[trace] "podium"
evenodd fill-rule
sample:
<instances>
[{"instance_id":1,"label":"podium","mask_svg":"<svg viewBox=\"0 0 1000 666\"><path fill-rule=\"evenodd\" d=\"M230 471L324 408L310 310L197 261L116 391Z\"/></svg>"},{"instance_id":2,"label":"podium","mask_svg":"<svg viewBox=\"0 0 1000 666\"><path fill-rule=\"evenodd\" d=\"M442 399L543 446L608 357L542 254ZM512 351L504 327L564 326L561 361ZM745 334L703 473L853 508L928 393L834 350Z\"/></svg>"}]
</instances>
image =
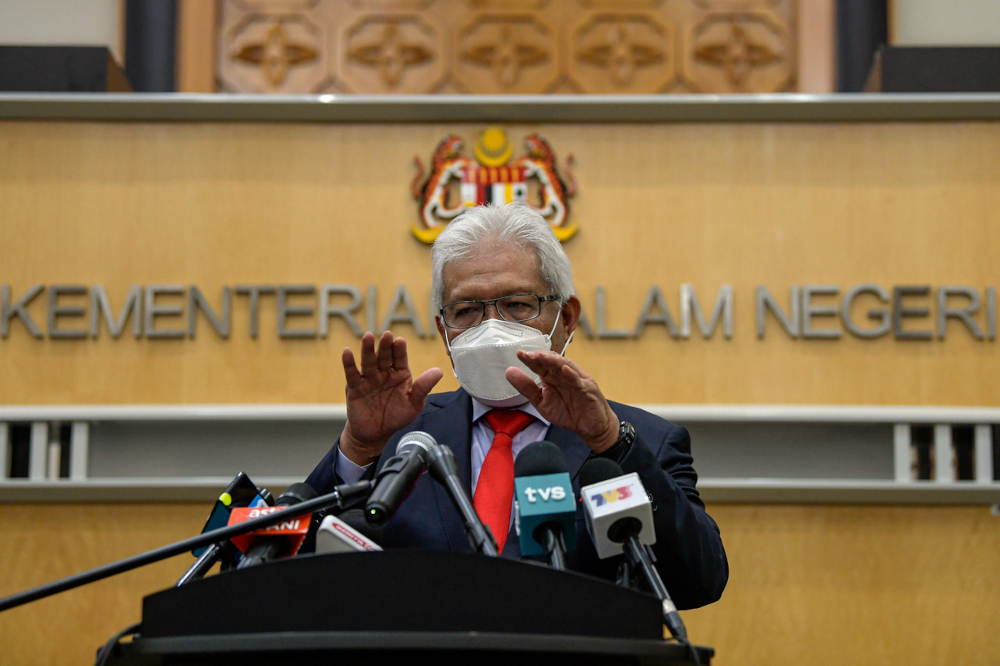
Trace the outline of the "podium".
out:
<instances>
[{"instance_id":1,"label":"podium","mask_svg":"<svg viewBox=\"0 0 1000 666\"><path fill-rule=\"evenodd\" d=\"M518 664L536 663L680 665L694 663L686 648L664 640L660 602L654 597L581 574L557 571L536 563L446 552L395 550L390 552L302 556L244 570L232 571L147 596L143 601L142 629L132 642L117 646L109 663L122 665L197 664L323 664L357 659L372 663L413 663L419 659L438 664ZM698 647L701 664L708 664L715 651Z\"/></svg>"}]
</instances>

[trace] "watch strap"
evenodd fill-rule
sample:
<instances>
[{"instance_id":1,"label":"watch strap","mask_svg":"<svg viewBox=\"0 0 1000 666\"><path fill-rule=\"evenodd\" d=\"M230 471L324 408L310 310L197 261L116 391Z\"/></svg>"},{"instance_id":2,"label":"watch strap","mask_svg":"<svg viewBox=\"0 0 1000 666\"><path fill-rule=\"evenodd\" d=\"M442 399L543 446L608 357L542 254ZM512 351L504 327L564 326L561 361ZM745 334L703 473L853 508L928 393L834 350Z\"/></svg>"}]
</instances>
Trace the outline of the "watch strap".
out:
<instances>
[{"instance_id":1,"label":"watch strap","mask_svg":"<svg viewBox=\"0 0 1000 666\"><path fill-rule=\"evenodd\" d=\"M630 449L636 435L634 427L628 421L620 421L618 438L614 444L602 453L596 454L597 456L619 462L623 459Z\"/></svg>"}]
</instances>

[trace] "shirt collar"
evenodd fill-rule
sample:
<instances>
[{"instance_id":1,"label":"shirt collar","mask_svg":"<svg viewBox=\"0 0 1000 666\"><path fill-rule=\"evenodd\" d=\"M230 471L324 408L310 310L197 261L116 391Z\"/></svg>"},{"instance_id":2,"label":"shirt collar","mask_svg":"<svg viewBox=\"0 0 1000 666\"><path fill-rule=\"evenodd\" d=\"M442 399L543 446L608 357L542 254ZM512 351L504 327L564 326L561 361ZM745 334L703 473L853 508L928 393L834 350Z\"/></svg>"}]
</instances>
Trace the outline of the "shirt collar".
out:
<instances>
[{"instance_id":1,"label":"shirt collar","mask_svg":"<svg viewBox=\"0 0 1000 666\"><path fill-rule=\"evenodd\" d=\"M514 409L522 411L532 416L536 419L544 423L547 427L551 425L550 421L544 418L530 402L527 402L522 405L507 409ZM475 398L470 396L472 400L473 408L473 422L477 421L488 412L493 410L494 408L482 403Z\"/></svg>"}]
</instances>

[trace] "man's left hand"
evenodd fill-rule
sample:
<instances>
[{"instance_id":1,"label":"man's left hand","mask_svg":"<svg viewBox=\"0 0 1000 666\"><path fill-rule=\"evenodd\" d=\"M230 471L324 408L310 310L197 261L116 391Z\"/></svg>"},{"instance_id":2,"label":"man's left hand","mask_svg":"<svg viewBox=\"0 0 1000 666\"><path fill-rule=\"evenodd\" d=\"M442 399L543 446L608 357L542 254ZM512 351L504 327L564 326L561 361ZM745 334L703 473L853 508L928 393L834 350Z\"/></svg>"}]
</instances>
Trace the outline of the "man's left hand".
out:
<instances>
[{"instance_id":1,"label":"man's left hand","mask_svg":"<svg viewBox=\"0 0 1000 666\"><path fill-rule=\"evenodd\" d=\"M517 358L541 378L541 386L537 385L522 369L513 367L506 369L505 377L540 413L554 425L568 429L578 434L592 451L600 453L608 449L618 440L619 421L594 379L574 362L552 351L525 352L519 350Z\"/></svg>"}]
</instances>

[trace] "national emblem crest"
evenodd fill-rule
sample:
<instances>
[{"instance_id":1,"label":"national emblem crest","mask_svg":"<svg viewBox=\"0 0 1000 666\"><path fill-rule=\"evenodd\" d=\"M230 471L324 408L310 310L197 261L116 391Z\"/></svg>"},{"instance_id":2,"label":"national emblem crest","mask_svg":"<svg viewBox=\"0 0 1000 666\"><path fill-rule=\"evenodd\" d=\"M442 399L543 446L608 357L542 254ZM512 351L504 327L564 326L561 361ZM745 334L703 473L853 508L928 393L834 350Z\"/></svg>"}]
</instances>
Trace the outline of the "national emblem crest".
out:
<instances>
[{"instance_id":1,"label":"national emblem crest","mask_svg":"<svg viewBox=\"0 0 1000 666\"><path fill-rule=\"evenodd\" d=\"M572 171L572 155L568 156L563 168L566 180L558 173L555 154L548 142L536 132L524 138L525 155L512 161L513 147L506 133L500 128L490 127L479 134L474 145L475 160L462 155L464 144L459 135L449 135L441 141L433 154L430 172L424 180L426 170L418 155L414 158L418 171L411 184L411 192L420 202L420 223L413 225L412 232L422 242L431 244L451 220L470 207L491 202L524 202L536 208L549 223L558 239L564 242L576 233L577 225L569 221L568 199L576 193L577 187Z\"/></svg>"}]
</instances>

